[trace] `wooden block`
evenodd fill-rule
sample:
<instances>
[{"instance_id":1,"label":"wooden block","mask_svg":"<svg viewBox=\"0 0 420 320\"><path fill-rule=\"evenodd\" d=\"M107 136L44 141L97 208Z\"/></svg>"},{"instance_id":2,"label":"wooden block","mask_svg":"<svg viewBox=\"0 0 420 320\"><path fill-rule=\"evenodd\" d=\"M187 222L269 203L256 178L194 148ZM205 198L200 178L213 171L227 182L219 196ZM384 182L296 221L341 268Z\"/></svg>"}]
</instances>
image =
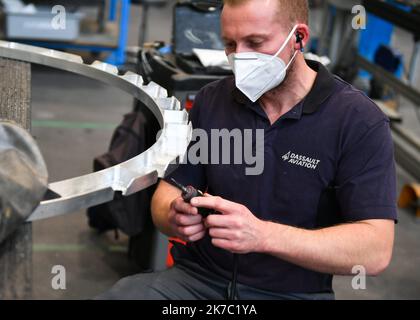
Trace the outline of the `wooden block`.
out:
<instances>
[{"instance_id":1,"label":"wooden block","mask_svg":"<svg viewBox=\"0 0 420 320\"><path fill-rule=\"evenodd\" d=\"M32 224L26 223L5 240L0 246L0 299L27 299L31 298L32 292ZM30 106L31 88L31 65L28 63L7 59L0 58L0 118L14 121L30 132L31 126L31 110Z\"/></svg>"}]
</instances>

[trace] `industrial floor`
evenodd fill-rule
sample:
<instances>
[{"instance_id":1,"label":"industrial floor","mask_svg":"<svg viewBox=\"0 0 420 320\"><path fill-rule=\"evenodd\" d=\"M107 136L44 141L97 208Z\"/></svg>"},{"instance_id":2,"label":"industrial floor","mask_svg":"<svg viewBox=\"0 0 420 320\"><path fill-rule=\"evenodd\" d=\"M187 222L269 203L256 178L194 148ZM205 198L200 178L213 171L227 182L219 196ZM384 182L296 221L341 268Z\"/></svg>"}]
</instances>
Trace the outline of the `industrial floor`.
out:
<instances>
[{"instance_id":1,"label":"industrial floor","mask_svg":"<svg viewBox=\"0 0 420 320\"><path fill-rule=\"evenodd\" d=\"M133 101L127 94L94 81L72 74L34 66L32 94L33 132L41 148L49 169L50 182L91 172L93 158L106 151L114 128L120 121L123 115L131 110ZM34 276L33 299L89 299L107 289L120 278L137 272L138 268L127 257L128 238L120 233L120 239L116 240L113 232L99 235L88 227L85 213L81 212L33 223L33 253ZM393 259L389 268L379 278L368 277L365 290L354 290L351 285L352 277L335 277L334 286L337 299L420 299L420 222L411 211L399 210L399 222L396 226L396 238ZM54 275L51 272L53 265L63 265L66 270L66 290L54 290L50 284ZM398 166L398 190L406 183L413 182L413 179ZM153 33L148 38L168 40L167 28L163 26L159 29L152 29ZM137 38L136 29L139 14L133 12L132 19L133 31L130 35L130 42L134 45ZM165 11L155 12L153 17L170 13L170 9ZM419 126L418 122L413 121L411 116L412 126Z\"/></svg>"}]
</instances>

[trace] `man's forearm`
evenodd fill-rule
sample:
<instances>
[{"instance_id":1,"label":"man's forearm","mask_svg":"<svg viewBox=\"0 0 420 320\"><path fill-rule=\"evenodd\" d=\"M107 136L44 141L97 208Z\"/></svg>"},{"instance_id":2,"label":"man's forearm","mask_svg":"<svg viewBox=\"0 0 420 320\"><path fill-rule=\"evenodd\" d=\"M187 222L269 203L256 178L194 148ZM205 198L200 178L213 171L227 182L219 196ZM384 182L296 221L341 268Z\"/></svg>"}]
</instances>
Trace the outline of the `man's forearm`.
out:
<instances>
[{"instance_id":1,"label":"man's forearm","mask_svg":"<svg viewBox=\"0 0 420 320\"><path fill-rule=\"evenodd\" d=\"M152 212L152 219L154 224L159 231L170 237L174 236L173 235L171 230L170 230L168 218L169 208L169 204L165 203L154 203L151 210Z\"/></svg>"},{"instance_id":2,"label":"man's forearm","mask_svg":"<svg viewBox=\"0 0 420 320\"><path fill-rule=\"evenodd\" d=\"M345 224L318 230L307 230L264 221L266 233L260 251L312 270L332 274L351 274L352 268L356 265L361 265L365 267L367 274L372 275L378 274L386 268L392 255L393 231L393 221L383 221L380 229L370 222L374 219L350 224ZM390 230L384 234L382 227Z\"/></svg>"}]
</instances>

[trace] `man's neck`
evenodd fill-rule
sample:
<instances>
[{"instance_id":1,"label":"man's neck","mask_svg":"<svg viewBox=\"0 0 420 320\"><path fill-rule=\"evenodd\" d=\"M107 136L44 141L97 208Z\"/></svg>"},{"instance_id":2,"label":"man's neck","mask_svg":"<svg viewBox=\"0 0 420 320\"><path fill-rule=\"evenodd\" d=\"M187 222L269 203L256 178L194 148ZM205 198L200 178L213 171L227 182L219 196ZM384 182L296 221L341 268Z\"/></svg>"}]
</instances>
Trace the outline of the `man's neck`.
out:
<instances>
[{"instance_id":1,"label":"man's neck","mask_svg":"<svg viewBox=\"0 0 420 320\"><path fill-rule=\"evenodd\" d=\"M292 69L287 70L289 73L285 81L279 86L269 91L260 98L260 103L267 115L271 123L272 124L283 115L289 111L309 93L315 81L317 73L310 68L306 63L302 55L298 55Z\"/></svg>"}]
</instances>

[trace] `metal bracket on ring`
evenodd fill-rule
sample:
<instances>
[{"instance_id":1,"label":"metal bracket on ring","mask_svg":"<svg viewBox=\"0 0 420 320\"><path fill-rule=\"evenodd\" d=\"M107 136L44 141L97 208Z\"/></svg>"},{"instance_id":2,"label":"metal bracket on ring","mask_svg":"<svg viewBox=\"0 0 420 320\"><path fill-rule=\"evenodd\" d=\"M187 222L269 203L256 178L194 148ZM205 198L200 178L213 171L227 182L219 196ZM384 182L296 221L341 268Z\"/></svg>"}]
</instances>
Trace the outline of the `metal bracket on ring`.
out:
<instances>
[{"instance_id":1,"label":"metal bracket on ring","mask_svg":"<svg viewBox=\"0 0 420 320\"><path fill-rule=\"evenodd\" d=\"M178 160L182 162L192 135L192 127L188 120L188 113L181 108L180 102L175 97L168 97L166 90L154 82L144 86L142 76L129 72L121 76L115 66L97 61L89 65L84 63L81 57L76 55L48 49L11 42L0 41L0 57L8 58L51 67L79 74L119 88L137 99L153 112L161 127L160 136L152 147L139 155L127 161L107 169L93 173L49 184L49 189L58 196L53 199L43 201L26 221L32 221L51 217L75 211L112 200L115 192L121 192L125 196L130 195L156 183L158 178L164 177L168 172L169 165Z\"/></svg>"}]
</instances>

